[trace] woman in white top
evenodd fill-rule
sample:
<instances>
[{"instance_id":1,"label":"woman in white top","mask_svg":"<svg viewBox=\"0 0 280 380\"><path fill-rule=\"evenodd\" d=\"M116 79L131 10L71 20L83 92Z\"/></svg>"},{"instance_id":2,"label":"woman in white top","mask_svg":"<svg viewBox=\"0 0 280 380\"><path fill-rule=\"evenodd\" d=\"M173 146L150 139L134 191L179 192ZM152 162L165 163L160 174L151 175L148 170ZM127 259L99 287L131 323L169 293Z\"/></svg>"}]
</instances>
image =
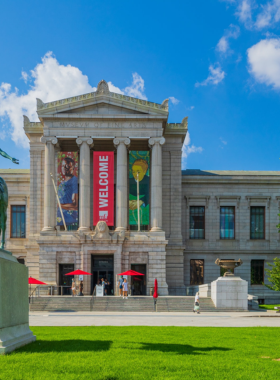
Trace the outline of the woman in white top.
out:
<instances>
[{"instance_id":1,"label":"woman in white top","mask_svg":"<svg viewBox=\"0 0 280 380\"><path fill-rule=\"evenodd\" d=\"M200 307L199 302L200 304L199 293L198 291L195 296L195 299L193 312L196 313L194 312L200 313L199 311Z\"/></svg>"},{"instance_id":2,"label":"woman in white top","mask_svg":"<svg viewBox=\"0 0 280 380\"><path fill-rule=\"evenodd\" d=\"M71 288L72 292L72 296L75 296L76 294L76 284L74 278L72 280L72 287Z\"/></svg>"}]
</instances>

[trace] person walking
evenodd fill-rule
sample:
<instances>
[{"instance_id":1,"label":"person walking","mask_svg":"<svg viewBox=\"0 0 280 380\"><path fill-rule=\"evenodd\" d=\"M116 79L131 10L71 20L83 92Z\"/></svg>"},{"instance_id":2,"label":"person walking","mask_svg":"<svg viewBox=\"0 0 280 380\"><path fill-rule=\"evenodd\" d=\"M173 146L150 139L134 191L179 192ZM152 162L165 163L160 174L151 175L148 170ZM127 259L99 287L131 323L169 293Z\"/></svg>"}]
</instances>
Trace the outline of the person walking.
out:
<instances>
[{"instance_id":1,"label":"person walking","mask_svg":"<svg viewBox=\"0 0 280 380\"><path fill-rule=\"evenodd\" d=\"M75 296L76 294L76 284L74 278L72 280L72 284L71 288L72 292L72 296Z\"/></svg>"},{"instance_id":2,"label":"person walking","mask_svg":"<svg viewBox=\"0 0 280 380\"><path fill-rule=\"evenodd\" d=\"M83 282L81 279L79 286L79 295L82 296L83 296Z\"/></svg>"},{"instance_id":3,"label":"person walking","mask_svg":"<svg viewBox=\"0 0 280 380\"><path fill-rule=\"evenodd\" d=\"M128 284L126 279L124 279L123 286L123 299L126 299L124 298L128 299L127 294L128 296Z\"/></svg>"},{"instance_id":4,"label":"person walking","mask_svg":"<svg viewBox=\"0 0 280 380\"><path fill-rule=\"evenodd\" d=\"M200 311L200 303L199 292L197 292L195 296L194 308L193 310L194 314L196 311L198 315L200 313L199 309Z\"/></svg>"},{"instance_id":5,"label":"person walking","mask_svg":"<svg viewBox=\"0 0 280 380\"><path fill-rule=\"evenodd\" d=\"M122 275L121 274L119 281L119 296L122 296L123 284L124 280Z\"/></svg>"}]
</instances>

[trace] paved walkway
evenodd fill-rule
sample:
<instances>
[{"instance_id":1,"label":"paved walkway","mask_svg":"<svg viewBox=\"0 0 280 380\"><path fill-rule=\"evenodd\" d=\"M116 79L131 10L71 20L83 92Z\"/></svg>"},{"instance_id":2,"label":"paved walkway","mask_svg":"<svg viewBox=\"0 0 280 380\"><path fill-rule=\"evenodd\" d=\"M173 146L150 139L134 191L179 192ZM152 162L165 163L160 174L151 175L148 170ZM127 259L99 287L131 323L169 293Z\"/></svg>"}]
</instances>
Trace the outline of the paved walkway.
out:
<instances>
[{"instance_id":1,"label":"paved walkway","mask_svg":"<svg viewBox=\"0 0 280 380\"><path fill-rule=\"evenodd\" d=\"M156 313L148 312L138 313L126 312L124 313L118 312L30 312L30 326L137 326L184 326L219 327L248 327L257 326L280 327L280 314L269 313L265 312L253 312L233 313L226 313L224 312L195 314L191 313Z\"/></svg>"}]
</instances>

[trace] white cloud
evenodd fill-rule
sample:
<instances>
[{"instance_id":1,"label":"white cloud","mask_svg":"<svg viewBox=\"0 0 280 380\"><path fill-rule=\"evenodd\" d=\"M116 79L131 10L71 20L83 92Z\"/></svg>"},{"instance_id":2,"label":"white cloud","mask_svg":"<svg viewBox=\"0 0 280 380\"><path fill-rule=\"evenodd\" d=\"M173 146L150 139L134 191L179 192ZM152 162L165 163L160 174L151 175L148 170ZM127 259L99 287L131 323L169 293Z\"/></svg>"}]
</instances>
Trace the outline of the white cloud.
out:
<instances>
[{"instance_id":1,"label":"white cloud","mask_svg":"<svg viewBox=\"0 0 280 380\"><path fill-rule=\"evenodd\" d=\"M144 81L141 76L137 73L133 73L133 81L131 85L131 86L126 87L123 91L127 96L136 97L145 100L147 100L147 98L145 94L144 93Z\"/></svg>"},{"instance_id":2,"label":"white cloud","mask_svg":"<svg viewBox=\"0 0 280 380\"><path fill-rule=\"evenodd\" d=\"M196 87L201 86L205 86L209 84L213 84L216 85L221 82L224 78L225 77L225 73L221 68L219 64L217 63L215 66L211 65L209 67L209 72L210 72L207 78L207 79L200 83L196 83L195 85Z\"/></svg>"},{"instance_id":3,"label":"white cloud","mask_svg":"<svg viewBox=\"0 0 280 380\"><path fill-rule=\"evenodd\" d=\"M23 129L23 114L29 117L30 121L38 121L36 110L36 97L45 102L48 102L94 91L97 89L91 86L88 81L88 77L81 72L78 68L70 65L60 65L52 52L48 52L42 59L42 62L37 65L29 74L22 72L22 78L26 83L28 79L32 82L25 94L19 94L17 87L13 90L11 84L3 82L0 86L0 117L8 119L11 126L10 134L12 139L15 143L24 147L28 147L28 141ZM125 94L143 99L147 99L144 93L144 81L138 73L133 73L133 81L131 85L122 90L115 86L110 82L108 83L110 91Z\"/></svg>"},{"instance_id":4,"label":"white cloud","mask_svg":"<svg viewBox=\"0 0 280 380\"><path fill-rule=\"evenodd\" d=\"M221 136L220 138L220 142L221 140L222 144L227 145L227 141L225 141Z\"/></svg>"},{"instance_id":5,"label":"white cloud","mask_svg":"<svg viewBox=\"0 0 280 380\"><path fill-rule=\"evenodd\" d=\"M280 20L280 0L274 0L270 2L267 2L263 7L262 5L262 10L258 15L255 24L256 28L260 29L271 26Z\"/></svg>"},{"instance_id":6,"label":"white cloud","mask_svg":"<svg viewBox=\"0 0 280 380\"><path fill-rule=\"evenodd\" d=\"M197 147L193 145L189 144L191 143L190 135L189 132L187 132L182 149L182 160L186 165L186 160L189 155L189 154L194 153L200 153L204 150L203 149L202 147Z\"/></svg>"},{"instance_id":7,"label":"white cloud","mask_svg":"<svg viewBox=\"0 0 280 380\"><path fill-rule=\"evenodd\" d=\"M174 97L170 96L172 97L169 97L170 100L172 104L177 105L180 101Z\"/></svg>"},{"instance_id":8,"label":"white cloud","mask_svg":"<svg viewBox=\"0 0 280 380\"><path fill-rule=\"evenodd\" d=\"M188 109L192 110L196 107L194 106L190 106L190 108Z\"/></svg>"},{"instance_id":9,"label":"white cloud","mask_svg":"<svg viewBox=\"0 0 280 380\"><path fill-rule=\"evenodd\" d=\"M22 71L21 75L22 73L21 79L23 79L26 84L27 82L29 77L27 73L23 71Z\"/></svg>"},{"instance_id":10,"label":"white cloud","mask_svg":"<svg viewBox=\"0 0 280 380\"><path fill-rule=\"evenodd\" d=\"M219 41L216 47L216 50L221 53L224 54L228 53L229 51L229 40L230 38L237 39L240 33L240 28L236 25L231 24L229 28L226 30L225 30L224 34Z\"/></svg>"},{"instance_id":11,"label":"white cloud","mask_svg":"<svg viewBox=\"0 0 280 380\"><path fill-rule=\"evenodd\" d=\"M239 3L236 14L241 22L248 26L251 24L252 16L252 10L253 4L252 0L243 0L239 2Z\"/></svg>"},{"instance_id":12,"label":"white cloud","mask_svg":"<svg viewBox=\"0 0 280 380\"><path fill-rule=\"evenodd\" d=\"M272 38L268 39L262 40L247 50L247 55L249 66L249 71L258 83L259 82L268 85L270 85L276 89L280 89L280 38Z\"/></svg>"}]
</instances>

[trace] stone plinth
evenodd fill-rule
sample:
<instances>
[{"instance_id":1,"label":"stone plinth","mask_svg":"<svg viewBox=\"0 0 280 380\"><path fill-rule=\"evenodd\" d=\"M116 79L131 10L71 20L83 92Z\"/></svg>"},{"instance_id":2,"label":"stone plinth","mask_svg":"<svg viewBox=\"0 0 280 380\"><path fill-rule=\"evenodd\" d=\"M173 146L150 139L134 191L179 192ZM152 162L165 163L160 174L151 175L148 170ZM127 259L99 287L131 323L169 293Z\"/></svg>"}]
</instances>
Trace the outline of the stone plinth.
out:
<instances>
[{"instance_id":1,"label":"stone plinth","mask_svg":"<svg viewBox=\"0 0 280 380\"><path fill-rule=\"evenodd\" d=\"M14 257L6 251L0 249L0 354L5 354L19 347L27 344L36 340L36 338L30 330L29 327L29 315L28 292L28 270L26 266L18 263L15 257Z\"/></svg>"},{"instance_id":2,"label":"stone plinth","mask_svg":"<svg viewBox=\"0 0 280 380\"><path fill-rule=\"evenodd\" d=\"M216 307L231 310L248 310L248 281L243 280L239 277L231 276L233 277L228 276L226 277L220 277L215 281L211 282L211 297Z\"/></svg>"}]
</instances>

